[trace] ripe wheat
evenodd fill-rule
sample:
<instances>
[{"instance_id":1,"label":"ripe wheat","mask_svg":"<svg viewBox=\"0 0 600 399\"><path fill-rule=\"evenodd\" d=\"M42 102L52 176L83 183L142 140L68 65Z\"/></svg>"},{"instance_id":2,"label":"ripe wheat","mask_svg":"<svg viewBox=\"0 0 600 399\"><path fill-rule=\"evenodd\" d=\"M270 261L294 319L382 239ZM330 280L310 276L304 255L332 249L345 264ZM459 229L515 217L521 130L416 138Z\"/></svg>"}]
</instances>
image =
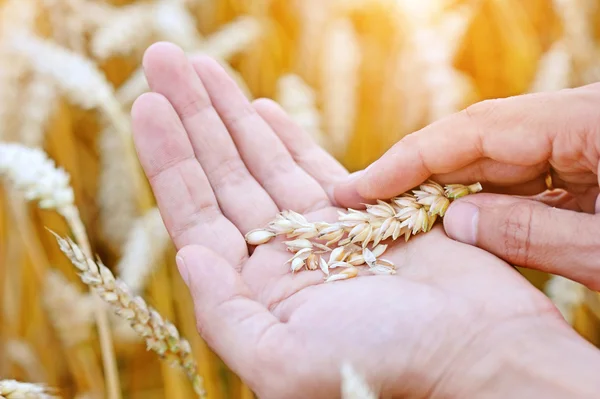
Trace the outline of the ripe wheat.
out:
<instances>
[{"instance_id":1,"label":"ripe wheat","mask_svg":"<svg viewBox=\"0 0 600 399\"><path fill-rule=\"evenodd\" d=\"M40 384L27 383L19 382L15 380L2 380L0 383L0 399L52 399L59 398L53 392L52 390Z\"/></svg>"},{"instance_id":2,"label":"ripe wheat","mask_svg":"<svg viewBox=\"0 0 600 399\"><path fill-rule=\"evenodd\" d=\"M112 305L118 315L129 321L132 328L145 339L148 348L154 351L162 358L166 359L170 364L181 366L192 383L195 391L201 399L205 397L205 392L202 379L197 373L197 366L192 354L189 342L181 337L176 327L168 321L163 319L157 311L148 305L141 297L133 295L127 285L114 277L112 273L100 260L94 261L88 256L70 239L64 239L55 234L61 249L67 256L78 270L81 280L95 291L103 300Z\"/></svg>"},{"instance_id":3,"label":"ripe wheat","mask_svg":"<svg viewBox=\"0 0 600 399\"><path fill-rule=\"evenodd\" d=\"M284 242L288 250L295 254L288 261L292 272L297 272L303 269L314 270L320 269L326 276L325 283L352 278L359 274L356 266L367 265L372 274L395 274L395 265L388 260L378 258L386 251L388 245L381 242L390 239L394 241L403 236L406 241L413 235L423 232L427 232L432 228L438 217L443 217L451 201L482 190L479 182L468 186L457 184L442 186L429 180L411 193L406 193L387 202L379 200L376 205L367 205L365 211L349 209L347 213L340 212L336 223L310 222L303 216L293 211L283 211L265 228L252 230L245 235L246 241L251 245L260 245L268 243L274 237L283 235L294 240ZM330 270L336 268L344 268L340 273L330 275ZM329 252L329 258L326 262L321 256ZM330 247L337 243L336 249Z\"/></svg>"}]
</instances>

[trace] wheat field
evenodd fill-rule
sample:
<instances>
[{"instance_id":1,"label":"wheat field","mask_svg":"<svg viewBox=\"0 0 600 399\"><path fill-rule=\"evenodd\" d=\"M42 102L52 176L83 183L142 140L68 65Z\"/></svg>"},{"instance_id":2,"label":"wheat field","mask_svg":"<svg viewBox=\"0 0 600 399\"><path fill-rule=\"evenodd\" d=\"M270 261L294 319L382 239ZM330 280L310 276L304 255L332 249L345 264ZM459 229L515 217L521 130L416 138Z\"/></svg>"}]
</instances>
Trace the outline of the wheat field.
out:
<instances>
[{"instance_id":1,"label":"wheat field","mask_svg":"<svg viewBox=\"0 0 600 399\"><path fill-rule=\"evenodd\" d=\"M144 50L155 41L173 41L191 55L203 53L217 58L250 98L269 97L280 103L299 124L351 171L366 167L403 136L477 101L532 92L556 90L600 81L600 0L29 0L0 0L0 398L34 397L91 398L254 398L254 394L210 349L196 332L191 299L174 263L175 253L138 161L131 138L130 109L135 98L149 89L140 67ZM600 347L600 295L564 278L522 271L538 288L544 289L576 331Z\"/></svg>"}]
</instances>

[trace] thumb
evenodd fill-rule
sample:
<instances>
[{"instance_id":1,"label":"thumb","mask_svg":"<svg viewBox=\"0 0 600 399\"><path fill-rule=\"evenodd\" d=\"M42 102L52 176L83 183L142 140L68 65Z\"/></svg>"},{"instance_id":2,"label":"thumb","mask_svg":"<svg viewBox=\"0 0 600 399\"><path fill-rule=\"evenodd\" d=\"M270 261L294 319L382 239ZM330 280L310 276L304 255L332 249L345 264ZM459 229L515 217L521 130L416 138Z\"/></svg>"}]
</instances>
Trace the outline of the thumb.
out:
<instances>
[{"instance_id":1,"label":"thumb","mask_svg":"<svg viewBox=\"0 0 600 399\"><path fill-rule=\"evenodd\" d=\"M249 384L254 380L252 369L259 366L261 356L256 356L258 343L264 344L262 339L269 330L269 338L278 341L277 334L282 334L283 328L271 329L282 324L261 304L251 298L250 291L237 271L226 261L210 249L194 245L183 247L177 254L177 264L183 279L190 290L193 299L198 329L203 338L228 365Z\"/></svg>"},{"instance_id":2,"label":"thumb","mask_svg":"<svg viewBox=\"0 0 600 399\"><path fill-rule=\"evenodd\" d=\"M579 282L595 290L600 290L600 215L592 215L555 208L530 200L500 195L478 194L454 202L449 208L444 218L444 226L447 234L455 240L480 247L502 258L511 264L560 275Z\"/></svg>"}]
</instances>

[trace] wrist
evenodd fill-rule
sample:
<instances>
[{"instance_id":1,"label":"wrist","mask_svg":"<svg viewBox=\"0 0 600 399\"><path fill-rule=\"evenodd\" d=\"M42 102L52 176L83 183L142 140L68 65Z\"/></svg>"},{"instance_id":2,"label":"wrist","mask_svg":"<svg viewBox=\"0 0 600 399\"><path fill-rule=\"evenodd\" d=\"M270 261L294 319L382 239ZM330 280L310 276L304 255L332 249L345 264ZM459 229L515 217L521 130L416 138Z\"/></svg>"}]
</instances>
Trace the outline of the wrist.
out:
<instances>
[{"instance_id":1,"label":"wrist","mask_svg":"<svg viewBox=\"0 0 600 399\"><path fill-rule=\"evenodd\" d=\"M464 350L464 354L439 381L430 397L435 398L480 398L491 399L512 397L575 398L597 398L600 394L600 379L597 374L600 369L600 351L587 342L562 321L551 316L524 322L507 323L474 341Z\"/></svg>"}]
</instances>

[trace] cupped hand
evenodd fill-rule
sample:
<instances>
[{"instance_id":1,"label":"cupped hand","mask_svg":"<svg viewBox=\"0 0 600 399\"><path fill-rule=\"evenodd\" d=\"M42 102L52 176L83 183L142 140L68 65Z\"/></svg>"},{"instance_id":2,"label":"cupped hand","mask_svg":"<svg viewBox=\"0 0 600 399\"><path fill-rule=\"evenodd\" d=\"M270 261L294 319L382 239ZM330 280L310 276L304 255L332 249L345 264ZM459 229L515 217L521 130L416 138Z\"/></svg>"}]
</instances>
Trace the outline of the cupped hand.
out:
<instances>
[{"instance_id":1,"label":"cupped hand","mask_svg":"<svg viewBox=\"0 0 600 399\"><path fill-rule=\"evenodd\" d=\"M276 104L265 99L250 103L218 64L205 56L190 61L180 49L168 43L157 43L147 51L143 64L152 92L138 98L132 112L136 147L142 164L153 189L167 229L179 250L176 262L193 296L198 328L211 347L263 398L331 398L339 395L341 365L348 362L385 396L420 397L456 394L471 398L473 382L494 375L495 368L476 369L482 359L492 363L492 352L507 351L526 334L544 329L572 334L551 303L506 263L479 249L448 239L440 228L389 248L385 256L399 267L395 276L362 275L350 280L324 283L321 271L304 271L292 274L284 263L290 256L279 239L251 250L244 241L244 234L271 221L280 210L291 209L313 220L334 221L337 210L329 194L335 184L347 178L347 172L293 123Z\"/></svg>"},{"instance_id":2,"label":"cupped hand","mask_svg":"<svg viewBox=\"0 0 600 399\"><path fill-rule=\"evenodd\" d=\"M562 275L588 285L592 289L600 290L600 204L598 175L600 162L600 83L579 88L550 93L541 93L481 102L405 137L366 170L339 184L335 189L336 198L343 206L354 206L365 199L390 197L409 189L430 178L442 183L481 181L485 191L505 195L481 194L458 201L449 208L444 223L448 235L462 242L481 247L514 264ZM546 192L548 172L552 178L552 185L560 190Z\"/></svg>"}]
</instances>

